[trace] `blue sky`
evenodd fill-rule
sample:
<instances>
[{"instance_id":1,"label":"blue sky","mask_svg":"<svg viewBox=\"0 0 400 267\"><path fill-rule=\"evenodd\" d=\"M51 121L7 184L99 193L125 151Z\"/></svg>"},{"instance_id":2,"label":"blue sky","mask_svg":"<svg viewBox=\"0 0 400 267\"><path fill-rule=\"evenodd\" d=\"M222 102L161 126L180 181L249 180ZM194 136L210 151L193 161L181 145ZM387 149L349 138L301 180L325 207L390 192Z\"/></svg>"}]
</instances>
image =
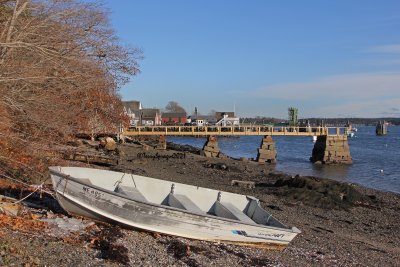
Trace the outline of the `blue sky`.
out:
<instances>
[{"instance_id":1,"label":"blue sky","mask_svg":"<svg viewBox=\"0 0 400 267\"><path fill-rule=\"evenodd\" d=\"M255 0L249 1L201 0L125 0L115 1L107 0L104 5L111 10L111 22L123 43L142 48L144 52L144 58L141 62L141 73L121 89L123 100L140 100L145 107L164 108L170 100L178 101L190 114L196 106L200 112L206 114L212 109L220 111L231 111L235 108L239 116L269 116L286 118L288 106L299 107L299 117L361 117L400 116L400 1L339 0L333 1L322 0L282 1Z\"/></svg>"}]
</instances>

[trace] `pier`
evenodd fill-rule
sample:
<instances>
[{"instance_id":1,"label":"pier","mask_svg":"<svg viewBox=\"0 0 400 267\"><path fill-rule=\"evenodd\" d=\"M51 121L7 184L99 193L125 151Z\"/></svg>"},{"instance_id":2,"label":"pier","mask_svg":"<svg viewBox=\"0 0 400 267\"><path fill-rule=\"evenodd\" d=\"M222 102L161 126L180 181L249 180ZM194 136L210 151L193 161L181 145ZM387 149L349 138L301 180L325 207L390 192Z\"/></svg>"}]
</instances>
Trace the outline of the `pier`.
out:
<instances>
[{"instance_id":1,"label":"pier","mask_svg":"<svg viewBox=\"0 0 400 267\"><path fill-rule=\"evenodd\" d=\"M307 127L285 126L259 126L255 125L251 126L246 126L240 125L242 126L139 126L131 127L123 132L123 136L202 136L207 136L211 135L216 136L254 136L259 135L263 136L267 135L272 136L325 136L329 135L334 136L338 136L345 135L345 131L348 127Z\"/></svg>"},{"instance_id":2,"label":"pier","mask_svg":"<svg viewBox=\"0 0 400 267\"><path fill-rule=\"evenodd\" d=\"M269 162L273 164L276 160L275 142L272 140L272 136L308 136L317 138L312 153L310 160L315 163L332 164L352 164L348 143L347 136L348 127L314 127L308 126L304 127L292 126L273 126L251 125L229 126L216 126L139 126L131 127L120 134L122 139L126 136L160 136L160 147L165 147L165 136L182 136L207 137L208 139L203 148L203 155L210 157L220 157L221 154L218 147L217 136L264 136L258 150L257 161L261 163Z\"/></svg>"}]
</instances>

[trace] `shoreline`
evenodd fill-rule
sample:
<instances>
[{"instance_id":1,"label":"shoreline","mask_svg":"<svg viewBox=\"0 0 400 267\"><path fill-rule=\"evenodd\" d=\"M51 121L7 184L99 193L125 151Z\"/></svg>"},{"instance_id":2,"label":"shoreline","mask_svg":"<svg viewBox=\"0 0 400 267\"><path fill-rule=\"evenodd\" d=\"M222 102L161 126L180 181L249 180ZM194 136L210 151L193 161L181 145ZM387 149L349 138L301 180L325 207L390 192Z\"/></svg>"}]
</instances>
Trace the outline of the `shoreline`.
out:
<instances>
[{"instance_id":1,"label":"shoreline","mask_svg":"<svg viewBox=\"0 0 400 267\"><path fill-rule=\"evenodd\" d=\"M222 159L207 158L189 153L185 160L178 159L138 161L134 169L127 166L127 169L142 175L237 193L251 195L259 198L264 208L268 208L277 219L286 224L298 227L302 232L279 257L285 266L313 265L318 262L330 265L362 265L367 266L382 265L385 261L387 266L394 266L396 262L400 262L400 237L396 237L400 226L397 217L400 210L400 194L382 191L362 186L357 184L337 181L331 179L305 176L294 176L275 171L273 165L261 165L256 162L235 160L230 158ZM296 255L295 251L300 248L306 250L310 254L316 254L315 258L300 257L297 263L291 262ZM251 181L256 185L254 189L239 187L230 185L232 180ZM130 160L135 163L134 151L142 149L137 147L127 149L124 153L131 156ZM364 253L371 254L371 250L377 254L365 260ZM172 149L162 152L157 150L158 153L173 153ZM268 255L278 255L269 251Z\"/></svg>"},{"instance_id":2,"label":"shoreline","mask_svg":"<svg viewBox=\"0 0 400 267\"><path fill-rule=\"evenodd\" d=\"M396 169L393 169L395 162L390 161L386 167L383 163L378 161L376 164L370 164L373 168L364 167L367 161L361 161L364 154L359 155L355 152L355 156L360 156L353 164L348 166L337 164L328 165L320 164L314 164L309 161L306 153L311 153L312 149L304 151L305 147L301 146L301 151L296 149L291 149L292 144L282 140L282 144L275 140L276 146L282 147L283 153L278 147L277 152L278 156L275 167L275 171L291 175L311 176L339 181L352 184L356 184L364 187L386 192L390 192L400 194L400 184L394 176L396 173ZM221 141L220 146L225 149L222 152L226 151L231 158L239 159L243 156L248 157L249 160L255 158L257 154L256 149L250 151L245 147L248 145L256 148L257 142L245 139L242 143L239 142L237 148L230 148L228 143ZM185 144L191 144L190 140L181 141L173 139L169 141ZM354 149L359 150L361 145L357 142L358 145L354 144ZM193 143L196 149L200 149L198 143ZM392 180L393 186L388 182ZM386 142L384 139L379 140Z\"/></svg>"},{"instance_id":3,"label":"shoreline","mask_svg":"<svg viewBox=\"0 0 400 267\"><path fill-rule=\"evenodd\" d=\"M71 237L54 240L43 233L39 235L34 231L28 233L5 227L0 238L0 242L11 247L17 247L26 254L36 256L42 263L49 264L87 266L89 260L95 266L130 266L135 265L152 266L156 265L179 266L224 266L321 266L395 266L400 260L400 224L398 217L400 210L400 194L380 191L353 184L342 183L330 179L302 176L293 176L278 172L271 165L261 165L255 162L230 159L207 158L185 151L189 147L163 150L158 150L133 143L119 145L118 165L108 167L90 166L120 171L236 193L250 195L259 199L262 206L282 223L299 228L302 232L281 252L201 241L125 229L110 225L96 224L106 235L105 240L110 240L107 246L93 247L90 240L96 240L96 232L91 231L80 233L87 238L69 243ZM254 182L255 188L233 185L232 180ZM65 161L64 165L88 166L85 162ZM122 256L114 257L112 247L117 247ZM86 150L97 151L86 146ZM56 212L56 216L66 216ZM65 256L63 251L70 251ZM112 256L107 258L107 252ZM42 246L43 241L48 245Z\"/></svg>"}]
</instances>

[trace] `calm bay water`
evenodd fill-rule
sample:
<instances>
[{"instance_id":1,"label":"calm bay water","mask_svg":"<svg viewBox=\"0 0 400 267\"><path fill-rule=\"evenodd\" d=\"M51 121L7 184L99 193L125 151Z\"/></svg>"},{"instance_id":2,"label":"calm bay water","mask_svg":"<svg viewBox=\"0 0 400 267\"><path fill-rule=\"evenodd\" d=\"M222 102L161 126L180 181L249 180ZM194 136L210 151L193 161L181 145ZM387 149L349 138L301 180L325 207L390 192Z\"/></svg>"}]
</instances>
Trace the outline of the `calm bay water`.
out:
<instances>
[{"instance_id":1,"label":"calm bay water","mask_svg":"<svg viewBox=\"0 0 400 267\"><path fill-rule=\"evenodd\" d=\"M353 164L348 166L337 166L317 165L310 163L309 158L312 152L313 144L311 137L296 137L274 136L273 138L276 143L277 149L277 159L276 170L291 174L309 175L327 178L360 184L364 186L385 191L390 191L400 193L400 127L389 127L389 133L385 136L375 136L375 127L371 126L364 127L359 127L355 137L349 139L350 150L353 160ZM261 141L262 136L244 136L239 138L227 138L219 137L218 141L220 149L223 153L236 158L245 157L252 158L256 158L257 150ZM188 144L198 148L202 148L206 140L205 138L170 137L167 140L179 144Z\"/></svg>"}]
</instances>

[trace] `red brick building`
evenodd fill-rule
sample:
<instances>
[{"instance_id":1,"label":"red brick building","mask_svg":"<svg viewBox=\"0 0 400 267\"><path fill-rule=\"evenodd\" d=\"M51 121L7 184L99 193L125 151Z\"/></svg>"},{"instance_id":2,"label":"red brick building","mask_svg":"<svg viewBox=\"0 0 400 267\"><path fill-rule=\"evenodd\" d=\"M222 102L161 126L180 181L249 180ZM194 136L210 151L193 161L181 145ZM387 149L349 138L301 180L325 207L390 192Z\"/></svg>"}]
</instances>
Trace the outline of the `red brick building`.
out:
<instances>
[{"instance_id":1,"label":"red brick building","mask_svg":"<svg viewBox=\"0 0 400 267\"><path fill-rule=\"evenodd\" d=\"M166 112L167 113L162 113L162 118L161 120L163 125L174 125L178 124L178 125L186 123L187 115L186 113L182 112L177 113L179 112L174 113Z\"/></svg>"}]
</instances>

